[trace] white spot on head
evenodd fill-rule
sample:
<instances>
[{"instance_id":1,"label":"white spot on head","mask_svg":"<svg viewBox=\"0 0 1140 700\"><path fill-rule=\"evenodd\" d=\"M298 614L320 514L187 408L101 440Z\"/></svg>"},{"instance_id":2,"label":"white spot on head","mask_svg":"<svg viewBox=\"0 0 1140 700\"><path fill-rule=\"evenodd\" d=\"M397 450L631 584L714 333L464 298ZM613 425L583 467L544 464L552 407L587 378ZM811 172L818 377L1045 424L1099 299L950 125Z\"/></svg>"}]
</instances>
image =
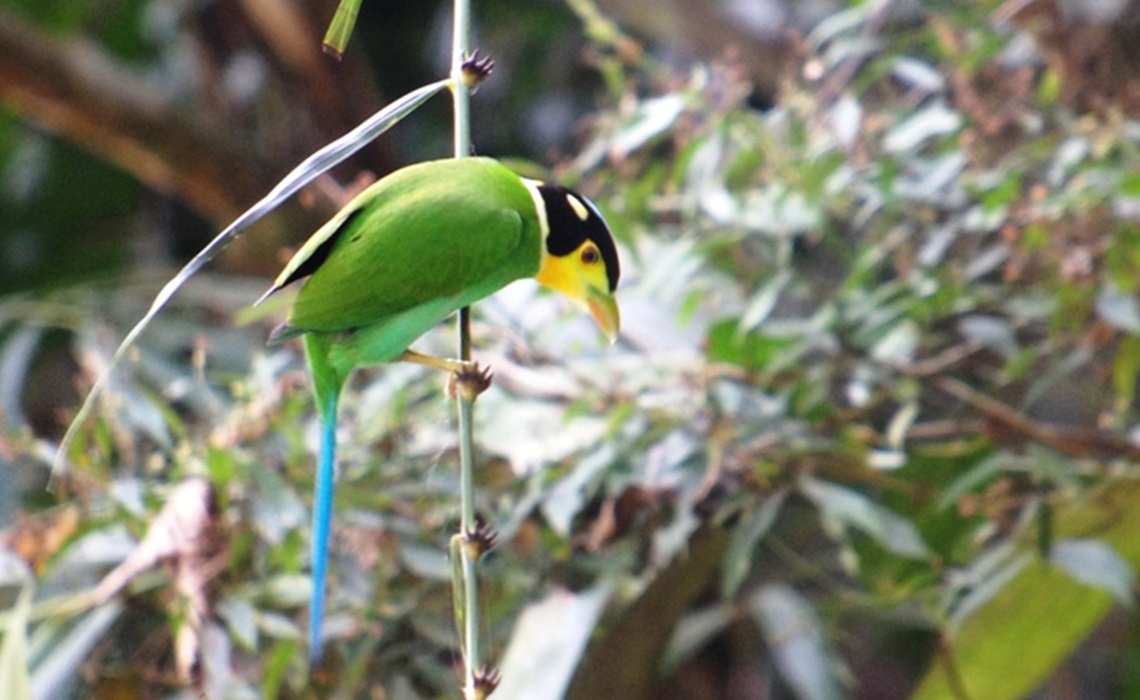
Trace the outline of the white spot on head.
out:
<instances>
[{"instance_id":1,"label":"white spot on head","mask_svg":"<svg viewBox=\"0 0 1140 700\"><path fill-rule=\"evenodd\" d=\"M586 221L590 215L590 210L582 201L572 194L567 193L566 196L567 202L572 209L581 221Z\"/></svg>"}]
</instances>

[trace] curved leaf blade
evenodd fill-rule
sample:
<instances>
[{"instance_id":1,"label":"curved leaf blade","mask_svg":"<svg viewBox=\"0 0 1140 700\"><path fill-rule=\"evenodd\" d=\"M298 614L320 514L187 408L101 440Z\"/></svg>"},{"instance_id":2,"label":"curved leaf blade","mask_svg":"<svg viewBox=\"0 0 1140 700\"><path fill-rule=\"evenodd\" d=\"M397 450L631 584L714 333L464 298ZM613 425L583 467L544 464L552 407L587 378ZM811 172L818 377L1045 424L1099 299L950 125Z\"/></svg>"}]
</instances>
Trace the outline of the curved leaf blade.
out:
<instances>
[{"instance_id":1,"label":"curved leaf blade","mask_svg":"<svg viewBox=\"0 0 1140 700\"><path fill-rule=\"evenodd\" d=\"M60 442L52 468L52 478L48 489L54 488L57 477L66 473L68 448L93 408L95 399L105 387L111 374L143 331L165 306L181 286L249 226L262 218L319 176L349 157L400 121L432 96L453 83L449 78L423 86L394 101L349 132L311 155L289 173L265 196L242 214L200 251L159 291L146 314L129 332L113 354L106 368L92 386Z\"/></svg>"}]
</instances>

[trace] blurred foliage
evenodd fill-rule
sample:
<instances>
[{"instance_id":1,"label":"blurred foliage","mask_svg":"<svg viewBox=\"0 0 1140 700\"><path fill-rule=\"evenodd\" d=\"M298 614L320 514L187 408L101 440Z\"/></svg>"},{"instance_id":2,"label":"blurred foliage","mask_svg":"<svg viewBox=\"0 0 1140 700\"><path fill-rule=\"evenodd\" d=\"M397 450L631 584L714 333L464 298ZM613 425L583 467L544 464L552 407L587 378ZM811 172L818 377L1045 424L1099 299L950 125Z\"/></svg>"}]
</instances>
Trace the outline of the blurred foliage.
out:
<instances>
[{"instance_id":1,"label":"blurred foliage","mask_svg":"<svg viewBox=\"0 0 1140 700\"><path fill-rule=\"evenodd\" d=\"M1140 562L1136 391L1140 335L1140 134L1127 70L1109 90L1101 73L1070 71L1064 41L1092 42L1088 19L1011 10L978 4L855 3L826 17L786 44L790 56L771 109L756 110L750 71L727 54L679 69L583 2L574 2L604 94L581 128L582 144L556 173L597 200L623 243L623 340L600 349L589 326L530 285L517 284L476 308L477 357L495 368L496 384L477 404L481 516L501 534L484 572L488 641L505 679L495 698L917 698L1130 697L1140 694L1134 572ZM15 697L150 697L176 694L188 679L212 697L451 697L458 694L446 551L457 518L453 415L437 375L402 364L359 373L344 403L326 662L310 679L302 651L308 503L318 431L298 347L263 348L263 336L283 308L243 311L262 285L222 275L193 283L147 335L74 449L67 493L40 493L54 443L23 408L33 394L65 395L71 379L39 371L47 334L68 334L81 386L98 372L117 336L143 312L156 283L64 289L49 295L7 297L0 306L0 384L5 423L0 459L27 494L0 558L0 692ZM171 522L179 484L211 484L192 522L196 538L164 550L165 569L132 575L121 591L105 583L132 551L160 551L148 522ZM427 351L448 352L447 332L423 340ZM475 122L512 123L479 109ZM362 31L352 45L381 41Z\"/></svg>"}]
</instances>

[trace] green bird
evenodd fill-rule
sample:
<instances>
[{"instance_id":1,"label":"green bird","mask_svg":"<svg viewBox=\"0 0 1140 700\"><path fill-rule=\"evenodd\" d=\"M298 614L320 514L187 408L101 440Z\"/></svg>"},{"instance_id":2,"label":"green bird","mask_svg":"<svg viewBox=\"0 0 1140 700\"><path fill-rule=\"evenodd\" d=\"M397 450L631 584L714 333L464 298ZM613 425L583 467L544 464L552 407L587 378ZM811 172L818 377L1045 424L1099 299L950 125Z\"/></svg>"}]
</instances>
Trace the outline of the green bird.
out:
<instances>
[{"instance_id":1,"label":"green bird","mask_svg":"<svg viewBox=\"0 0 1140 700\"><path fill-rule=\"evenodd\" d=\"M463 367L461 362L422 355L408 349L410 344L455 311L493 293L518 279L533 278L587 309L612 343L621 325L614 295L620 272L617 249L607 224L593 203L566 188L523 178L491 158L465 158L433 161L409 166L386 176L359 194L303 244L258 303L295 280L308 279L298 293L285 322L271 334L270 344L302 335L322 428L321 445L315 491L311 547L312 591L309 620L310 658L314 664L321 658L321 630L333 494L337 406L342 388L354 368L404 360L453 371Z\"/></svg>"}]
</instances>

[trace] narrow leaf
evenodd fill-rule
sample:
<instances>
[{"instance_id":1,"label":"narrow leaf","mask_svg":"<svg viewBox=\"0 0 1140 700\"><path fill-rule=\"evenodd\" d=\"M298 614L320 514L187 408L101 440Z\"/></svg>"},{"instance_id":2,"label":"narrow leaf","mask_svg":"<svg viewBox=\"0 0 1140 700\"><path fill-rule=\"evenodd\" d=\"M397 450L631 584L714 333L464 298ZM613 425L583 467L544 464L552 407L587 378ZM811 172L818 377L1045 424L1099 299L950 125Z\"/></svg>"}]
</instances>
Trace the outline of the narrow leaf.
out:
<instances>
[{"instance_id":1,"label":"narrow leaf","mask_svg":"<svg viewBox=\"0 0 1140 700\"><path fill-rule=\"evenodd\" d=\"M759 327L771 314L775 308L781 294L793 279L789 270L780 270L753 295L746 310L739 323L738 337L743 337L746 333Z\"/></svg>"},{"instance_id":2,"label":"narrow leaf","mask_svg":"<svg viewBox=\"0 0 1140 700\"><path fill-rule=\"evenodd\" d=\"M735 529L724 560L721 587L722 596L728 601L736 594L751 568L753 554L758 543L771 529L780 514L787 495L787 491L779 491L769 496L748 518L745 523Z\"/></svg>"},{"instance_id":3,"label":"narrow leaf","mask_svg":"<svg viewBox=\"0 0 1140 700\"><path fill-rule=\"evenodd\" d=\"M1109 593L1120 603L1126 607L1133 606L1133 594L1134 572L1127 562L1107 543L1093 539L1064 539L1054 544L1050 556L1051 561L1077 581L1103 590Z\"/></svg>"},{"instance_id":4,"label":"narrow leaf","mask_svg":"<svg viewBox=\"0 0 1140 700\"><path fill-rule=\"evenodd\" d=\"M796 696L805 700L828 700L840 698L841 694L833 670L835 666L828 650L822 625L809 603L791 588L783 585L770 585L760 589L750 602L749 610L765 637L780 675L795 691Z\"/></svg>"},{"instance_id":5,"label":"narrow leaf","mask_svg":"<svg viewBox=\"0 0 1140 700\"><path fill-rule=\"evenodd\" d=\"M343 161L393 126L433 95L452 84L450 79L444 79L416 89L391 103L345 135L312 154L286 176L263 198L236 219L206 246L161 289L145 315L130 331L115 351L107 367L97 379L73 419L60 443L53 466L51 488L59 475L66 473L67 452L79 429L93 408L95 400L105 386L113 370L119 365L129 348L184 283L244 230L270 212L317 177Z\"/></svg>"},{"instance_id":6,"label":"narrow leaf","mask_svg":"<svg viewBox=\"0 0 1140 700\"><path fill-rule=\"evenodd\" d=\"M31 681L31 698L52 698L64 696L64 692L79 674L84 663L88 661L95 645L104 638L108 630L118 618L124 606L116 600L100 606L83 616L64 634L59 637L58 642L52 645L47 655L35 666Z\"/></svg>"},{"instance_id":7,"label":"narrow leaf","mask_svg":"<svg viewBox=\"0 0 1140 700\"><path fill-rule=\"evenodd\" d=\"M520 616L502 662L503 683L495 692L495 700L555 700L562 698L589 639L594 633L597 620L610 596L611 588L604 585L579 594L563 591L555 592L540 602L527 607Z\"/></svg>"},{"instance_id":8,"label":"narrow leaf","mask_svg":"<svg viewBox=\"0 0 1140 700\"><path fill-rule=\"evenodd\" d=\"M1101 318L1115 328L1130 334L1140 334L1140 305L1131 293L1121 289L1113 283L1109 282L1101 291L1096 300L1096 311Z\"/></svg>"},{"instance_id":9,"label":"narrow leaf","mask_svg":"<svg viewBox=\"0 0 1140 700\"><path fill-rule=\"evenodd\" d=\"M323 41L323 47L326 52L340 59L345 51L356 21L360 5L362 0L341 0L325 35Z\"/></svg>"},{"instance_id":10,"label":"narrow leaf","mask_svg":"<svg viewBox=\"0 0 1140 700\"><path fill-rule=\"evenodd\" d=\"M33 584L31 572L25 563L14 554L0 551L0 581L6 589L9 583L19 584L20 589L13 605L6 611L0 629L0 696L15 698L30 697L29 654L27 629L32 605Z\"/></svg>"},{"instance_id":11,"label":"narrow leaf","mask_svg":"<svg viewBox=\"0 0 1140 700\"><path fill-rule=\"evenodd\" d=\"M912 522L877 504L859 492L827 482L805 476L799 480L799 490L807 498L817 505L822 515L843 525L853 527L870 536L892 553L905 557L916 558L926 556L928 550L917 529Z\"/></svg>"},{"instance_id":12,"label":"narrow leaf","mask_svg":"<svg viewBox=\"0 0 1140 700\"><path fill-rule=\"evenodd\" d=\"M1073 549L1057 562L1057 545L1053 549L1052 561L1043 560L1031 553L1035 543L1022 543L1020 556L1029 561L1003 588L946 637L947 648L911 697L917 700L956 700L964 696L994 700L1011 700L1024 697L1043 682L1113 608L1114 599L1103 584L1104 572L1085 571L1085 583L1073 577ZM1111 558L1085 545L1077 547L1076 558L1083 561L1082 567L1132 569L1140 565L1140 540L1135 534L1140 526L1140 483L1120 480L1075 503L1057 509L1055 519L1058 543L1095 541L1112 550ZM1099 578L1089 585L1088 577Z\"/></svg>"},{"instance_id":13,"label":"narrow leaf","mask_svg":"<svg viewBox=\"0 0 1140 700\"><path fill-rule=\"evenodd\" d=\"M647 698L657 681L661 660L679 621L712 581L722 561L728 541L728 534L722 528L702 527L692 535L685 553L672 560L622 613L618 618L605 626L592 641L577 668L565 696L565 700L597 700L601 698Z\"/></svg>"},{"instance_id":14,"label":"narrow leaf","mask_svg":"<svg viewBox=\"0 0 1140 700\"><path fill-rule=\"evenodd\" d=\"M959 114L941 102L937 102L928 107L918 111L889 131L884 139L883 145L888 152L895 154L911 152L930 140L951 134L961 127L962 119Z\"/></svg>"}]
</instances>

